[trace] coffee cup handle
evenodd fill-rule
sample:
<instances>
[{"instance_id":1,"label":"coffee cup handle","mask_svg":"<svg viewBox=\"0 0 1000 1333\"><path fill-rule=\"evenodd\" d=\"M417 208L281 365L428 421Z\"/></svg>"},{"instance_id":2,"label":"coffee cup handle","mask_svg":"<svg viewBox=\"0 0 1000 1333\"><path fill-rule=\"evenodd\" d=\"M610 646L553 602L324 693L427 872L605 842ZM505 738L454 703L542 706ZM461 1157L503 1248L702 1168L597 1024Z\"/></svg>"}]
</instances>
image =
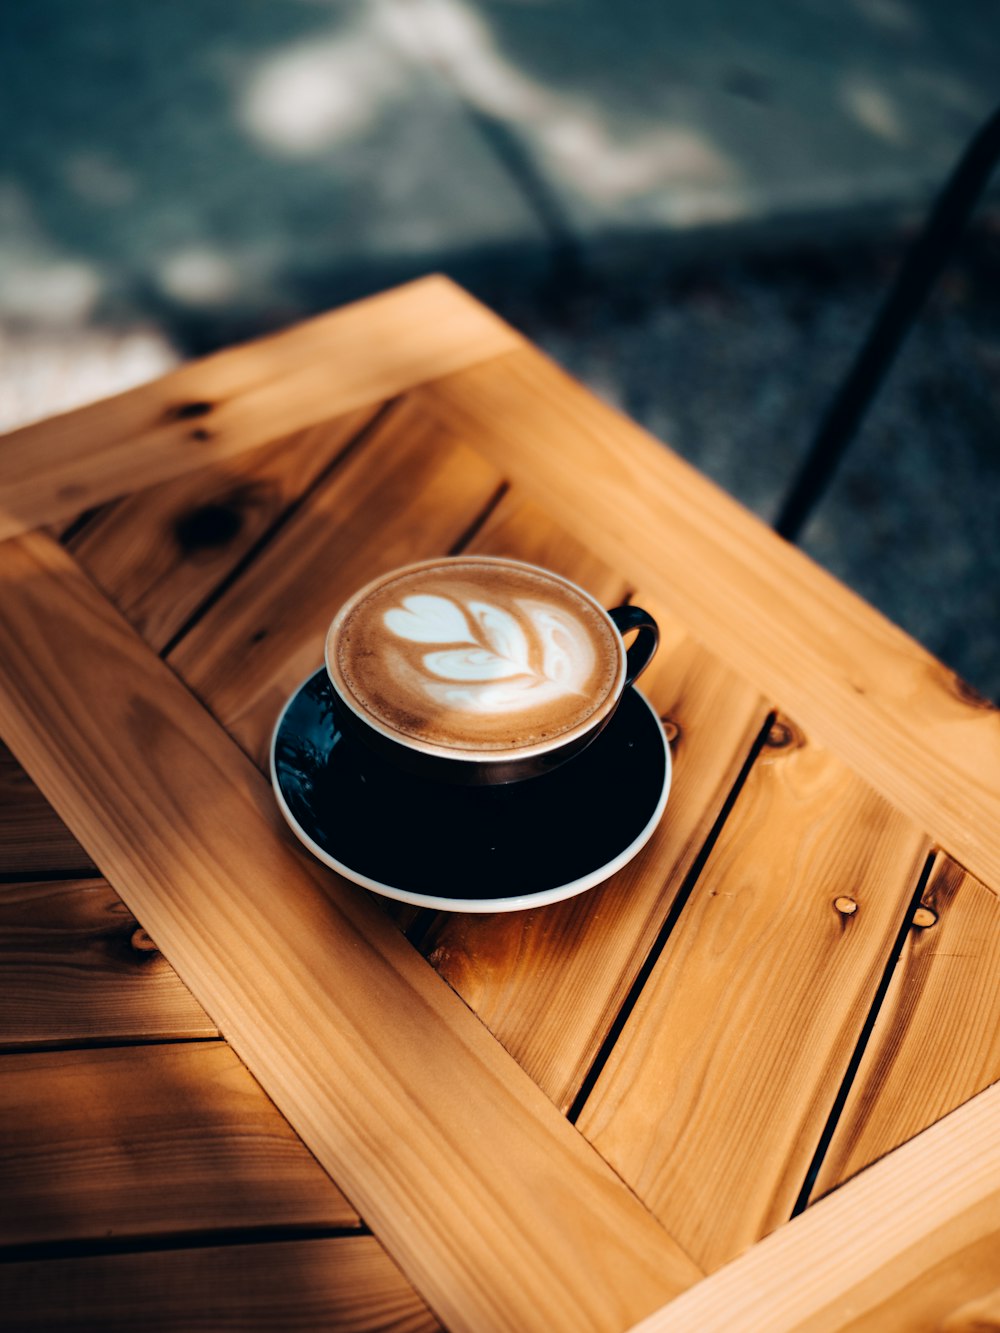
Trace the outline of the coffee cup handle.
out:
<instances>
[{"instance_id":1,"label":"coffee cup handle","mask_svg":"<svg viewBox=\"0 0 1000 1333\"><path fill-rule=\"evenodd\" d=\"M625 605L608 610L608 614L622 636L633 630L639 630L635 640L628 648L626 658L626 686L632 685L650 663L656 651L659 640L658 626L652 616L640 607Z\"/></svg>"}]
</instances>

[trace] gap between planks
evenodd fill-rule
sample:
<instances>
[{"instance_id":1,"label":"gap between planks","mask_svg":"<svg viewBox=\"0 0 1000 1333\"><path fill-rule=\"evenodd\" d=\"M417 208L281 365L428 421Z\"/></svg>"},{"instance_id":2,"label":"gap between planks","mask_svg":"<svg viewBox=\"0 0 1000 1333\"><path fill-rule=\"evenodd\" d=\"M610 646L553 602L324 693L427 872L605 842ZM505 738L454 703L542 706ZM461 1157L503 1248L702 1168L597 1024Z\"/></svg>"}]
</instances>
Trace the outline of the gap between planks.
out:
<instances>
[{"instance_id":1,"label":"gap between planks","mask_svg":"<svg viewBox=\"0 0 1000 1333\"><path fill-rule=\"evenodd\" d=\"M0 1265L0 1305L12 1328L31 1333L91 1333L97 1325L106 1333L132 1333L139 1328L155 1328L162 1333L216 1333L223 1328L272 1333L277 1330L365 1333L441 1333L440 1325L373 1237L354 1235L261 1243L19 1262Z\"/></svg>"},{"instance_id":2,"label":"gap between planks","mask_svg":"<svg viewBox=\"0 0 1000 1333\"><path fill-rule=\"evenodd\" d=\"M356 1226L327 1227L290 1224L286 1226L274 1225L231 1227L129 1236L109 1236L93 1239L77 1239L0 1245L0 1265L29 1261L46 1261L194 1250L214 1249L238 1245L260 1245L371 1236L371 1230L363 1222Z\"/></svg>"},{"instance_id":3,"label":"gap between planks","mask_svg":"<svg viewBox=\"0 0 1000 1333\"><path fill-rule=\"evenodd\" d=\"M4 998L0 1020L0 1046L11 1051L89 1048L101 1045L143 1045L168 1040L218 1038L217 1028L177 976L143 928L103 877L85 879L14 881L0 885L0 991Z\"/></svg>"},{"instance_id":4,"label":"gap between planks","mask_svg":"<svg viewBox=\"0 0 1000 1333\"><path fill-rule=\"evenodd\" d=\"M887 959L881 980L872 1002L844 1075L791 1214L794 1218L809 1205L816 1180L825 1162L883 1006L893 978L899 965L904 943L913 929L913 914L920 904L931 874L937 854L933 849L928 854L905 916L902 920L892 950Z\"/></svg>"},{"instance_id":5,"label":"gap between planks","mask_svg":"<svg viewBox=\"0 0 1000 1333\"><path fill-rule=\"evenodd\" d=\"M955 1311L995 1292L1000 1252L1000 1082L987 1089L819 1201L727 1265L634 1327L632 1333L757 1333L831 1333L856 1328L867 1333L909 1333L914 1329L949 1329L948 1318ZM954 1328L979 1328L961 1323Z\"/></svg>"},{"instance_id":6,"label":"gap between planks","mask_svg":"<svg viewBox=\"0 0 1000 1333\"><path fill-rule=\"evenodd\" d=\"M663 924L613 1022L567 1113L568 1119L575 1124L579 1118L605 1067L609 1058L661 956L674 929L702 873L721 832L758 757L777 716L775 711L767 716L719 813L664 920Z\"/></svg>"}]
</instances>

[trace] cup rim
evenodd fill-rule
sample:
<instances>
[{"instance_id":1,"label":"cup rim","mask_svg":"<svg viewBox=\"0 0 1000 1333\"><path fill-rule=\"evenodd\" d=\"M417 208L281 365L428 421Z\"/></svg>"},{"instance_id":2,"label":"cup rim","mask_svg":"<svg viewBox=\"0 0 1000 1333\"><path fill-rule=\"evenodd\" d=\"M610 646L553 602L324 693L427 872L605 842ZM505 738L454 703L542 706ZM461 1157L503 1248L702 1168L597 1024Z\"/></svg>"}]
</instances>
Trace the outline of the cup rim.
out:
<instances>
[{"instance_id":1,"label":"cup rim","mask_svg":"<svg viewBox=\"0 0 1000 1333\"><path fill-rule=\"evenodd\" d=\"M324 644L324 663L327 676L336 695L359 723L414 754L479 765L520 761L556 753L602 725L616 707L624 691L627 669L627 651L621 634L608 612L589 592L573 581L543 566L509 557L484 555L457 555L424 559L394 568L372 579L356 591L341 605L327 629ZM500 749L463 749L408 736L395 730L358 707L357 702L332 668L331 644L337 631L358 604L377 589L400 577L446 563L502 565L531 572L567 587L585 600L606 623L618 647L619 665L613 686L602 703L582 721L548 740Z\"/></svg>"}]
</instances>

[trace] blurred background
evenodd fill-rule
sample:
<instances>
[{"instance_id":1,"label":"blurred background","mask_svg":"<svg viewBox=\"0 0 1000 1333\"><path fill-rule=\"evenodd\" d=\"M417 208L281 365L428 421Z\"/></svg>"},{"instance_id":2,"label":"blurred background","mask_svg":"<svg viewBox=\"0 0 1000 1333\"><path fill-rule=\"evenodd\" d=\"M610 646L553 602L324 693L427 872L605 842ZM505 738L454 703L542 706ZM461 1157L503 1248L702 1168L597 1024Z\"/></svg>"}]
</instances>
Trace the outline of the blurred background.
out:
<instances>
[{"instance_id":1,"label":"blurred background","mask_svg":"<svg viewBox=\"0 0 1000 1333\"><path fill-rule=\"evenodd\" d=\"M0 6L0 430L146 381L183 360L432 270L446 271L483 298L598 393L636 418L769 522L898 267L908 240L972 134L1000 102L1000 11L995 0L700 0L251 0L183 0L143 6L120 0L41 0ZM993 186L926 307L833 484L802 535L803 547L993 700L1000 699L1000 192Z\"/></svg>"}]
</instances>

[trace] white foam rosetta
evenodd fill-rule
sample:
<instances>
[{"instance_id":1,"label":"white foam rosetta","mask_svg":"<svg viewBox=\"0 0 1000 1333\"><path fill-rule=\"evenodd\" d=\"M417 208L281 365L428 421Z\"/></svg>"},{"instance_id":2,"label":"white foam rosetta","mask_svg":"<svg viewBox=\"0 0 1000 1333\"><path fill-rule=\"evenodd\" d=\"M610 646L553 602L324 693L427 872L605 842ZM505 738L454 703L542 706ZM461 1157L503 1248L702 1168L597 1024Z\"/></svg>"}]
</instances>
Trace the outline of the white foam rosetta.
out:
<instances>
[{"instance_id":1,"label":"white foam rosetta","mask_svg":"<svg viewBox=\"0 0 1000 1333\"><path fill-rule=\"evenodd\" d=\"M513 599L523 621L495 604L477 600L463 602L433 594L416 594L404 597L401 605L384 613L384 625L395 635L410 642L439 646L420 659L424 670L416 672L420 687L430 699L447 707L482 713L504 713L541 706L570 695L582 693L595 665L595 654L587 630L561 608L537 600Z\"/></svg>"}]
</instances>

